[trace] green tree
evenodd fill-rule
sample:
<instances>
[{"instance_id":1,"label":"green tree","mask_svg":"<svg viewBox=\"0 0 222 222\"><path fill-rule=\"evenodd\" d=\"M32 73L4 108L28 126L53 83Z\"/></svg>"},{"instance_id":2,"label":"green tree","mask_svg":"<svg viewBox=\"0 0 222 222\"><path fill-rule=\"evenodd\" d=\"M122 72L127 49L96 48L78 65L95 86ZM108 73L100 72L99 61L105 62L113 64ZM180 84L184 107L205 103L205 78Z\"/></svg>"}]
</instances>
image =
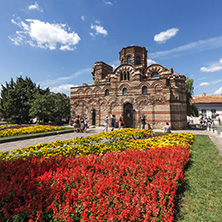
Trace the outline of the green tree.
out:
<instances>
[{"instance_id":1,"label":"green tree","mask_svg":"<svg viewBox=\"0 0 222 222\"><path fill-rule=\"evenodd\" d=\"M8 84L6 81L6 86L2 85L1 98L0 115L1 116L7 119L11 118L16 112L16 103L14 98L16 97L14 87L15 89L15 84L12 78L11 80Z\"/></svg>"},{"instance_id":2,"label":"green tree","mask_svg":"<svg viewBox=\"0 0 222 222\"><path fill-rule=\"evenodd\" d=\"M58 93L52 93L43 95L37 94L35 95L35 99L30 110L30 116L35 117L39 120L41 120L45 122L50 121L51 121L57 124L61 124L62 123L62 119L68 120L70 113L70 102L69 97L64 94Z\"/></svg>"},{"instance_id":3,"label":"green tree","mask_svg":"<svg viewBox=\"0 0 222 222\"><path fill-rule=\"evenodd\" d=\"M191 79L187 78L186 81L185 89L186 91L186 97L187 111L187 115L190 116L198 116L199 114L197 107L193 104L191 103L191 99L192 99L194 87L193 86L193 79Z\"/></svg>"},{"instance_id":4,"label":"green tree","mask_svg":"<svg viewBox=\"0 0 222 222\"><path fill-rule=\"evenodd\" d=\"M51 100L51 96L50 94L46 94L42 95L39 93L38 92L35 96L35 98L32 104L32 106L29 111L30 116L34 118L36 117L38 120L47 121L51 115L51 111L52 105L53 104Z\"/></svg>"},{"instance_id":5,"label":"green tree","mask_svg":"<svg viewBox=\"0 0 222 222\"><path fill-rule=\"evenodd\" d=\"M70 99L66 94L62 93L52 93L52 97L54 102L53 112L52 116L53 115L54 120L61 122L62 119L67 120L67 122L70 116Z\"/></svg>"},{"instance_id":6,"label":"green tree","mask_svg":"<svg viewBox=\"0 0 222 222\"><path fill-rule=\"evenodd\" d=\"M10 120L16 120L16 122L20 123L24 123L29 121L30 119L29 111L35 98L33 97L37 93L44 95L42 94L49 94L49 89L43 90L38 86L29 78L27 76L24 80L21 76L17 78L16 82L12 79L8 84L7 81L5 85L6 86L2 85L1 98L0 115Z\"/></svg>"}]
</instances>

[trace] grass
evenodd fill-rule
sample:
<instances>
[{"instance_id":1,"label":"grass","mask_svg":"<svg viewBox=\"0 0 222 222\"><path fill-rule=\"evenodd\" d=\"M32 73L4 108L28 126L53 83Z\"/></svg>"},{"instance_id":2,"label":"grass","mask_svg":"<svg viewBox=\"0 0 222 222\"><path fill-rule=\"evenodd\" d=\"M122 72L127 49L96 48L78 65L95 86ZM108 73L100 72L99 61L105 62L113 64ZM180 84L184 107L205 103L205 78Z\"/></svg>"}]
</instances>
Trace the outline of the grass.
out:
<instances>
[{"instance_id":1,"label":"grass","mask_svg":"<svg viewBox=\"0 0 222 222\"><path fill-rule=\"evenodd\" d=\"M195 139L192 149L191 155L190 162L185 172L185 177L186 181L183 187L182 199L180 198L178 206L178 212L175 221L180 222L217 222L222 221L222 156L219 155L219 152L212 142L208 136L202 136L198 135Z\"/></svg>"}]
</instances>

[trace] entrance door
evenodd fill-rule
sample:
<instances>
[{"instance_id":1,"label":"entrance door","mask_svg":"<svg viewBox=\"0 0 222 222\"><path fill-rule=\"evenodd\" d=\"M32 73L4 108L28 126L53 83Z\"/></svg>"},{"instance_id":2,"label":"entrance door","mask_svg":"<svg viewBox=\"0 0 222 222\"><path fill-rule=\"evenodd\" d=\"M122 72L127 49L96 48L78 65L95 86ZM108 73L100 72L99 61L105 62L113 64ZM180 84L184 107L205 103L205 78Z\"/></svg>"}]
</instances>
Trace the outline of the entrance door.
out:
<instances>
[{"instance_id":1,"label":"entrance door","mask_svg":"<svg viewBox=\"0 0 222 222\"><path fill-rule=\"evenodd\" d=\"M96 109L92 110L92 125L96 125L96 110L94 110Z\"/></svg>"},{"instance_id":2,"label":"entrance door","mask_svg":"<svg viewBox=\"0 0 222 222\"><path fill-rule=\"evenodd\" d=\"M125 106L123 108L124 112L124 116L123 114L124 120L126 129L127 128L133 128L133 108L132 104L128 103L127 103L123 105Z\"/></svg>"}]
</instances>

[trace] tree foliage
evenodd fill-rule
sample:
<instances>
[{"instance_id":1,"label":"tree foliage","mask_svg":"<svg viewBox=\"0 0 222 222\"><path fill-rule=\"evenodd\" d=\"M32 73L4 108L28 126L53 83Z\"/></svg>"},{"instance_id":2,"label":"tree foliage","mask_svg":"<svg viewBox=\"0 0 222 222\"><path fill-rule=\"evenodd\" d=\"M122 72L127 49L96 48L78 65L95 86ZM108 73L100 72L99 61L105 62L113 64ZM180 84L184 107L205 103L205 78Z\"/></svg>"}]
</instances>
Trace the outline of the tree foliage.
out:
<instances>
[{"instance_id":1,"label":"tree foliage","mask_svg":"<svg viewBox=\"0 0 222 222\"><path fill-rule=\"evenodd\" d=\"M29 121L31 117L36 117L40 120L48 120L55 121L56 119L69 118L69 98L64 94L57 93L57 94L50 92L49 88L45 89L41 89L39 85L37 86L31 79L27 77L24 80L20 75L15 82L12 78L8 84L7 81L5 85L6 86L2 85L1 97L0 116L1 116L9 120L14 120L19 123L25 123Z\"/></svg>"},{"instance_id":2,"label":"tree foliage","mask_svg":"<svg viewBox=\"0 0 222 222\"><path fill-rule=\"evenodd\" d=\"M57 93L52 93L43 95L37 94L35 95L35 99L32 106L30 110L30 115L33 117L37 117L39 120L57 122L55 123L60 123L62 119L68 120L70 111L70 105L69 96L68 98L65 94Z\"/></svg>"},{"instance_id":3,"label":"tree foliage","mask_svg":"<svg viewBox=\"0 0 222 222\"><path fill-rule=\"evenodd\" d=\"M186 97L187 111L187 115L190 116L198 116L199 114L197 107L193 104L191 103L191 99L192 99L194 87L193 86L193 79L191 79L187 78L186 81L185 89L186 91Z\"/></svg>"}]
</instances>

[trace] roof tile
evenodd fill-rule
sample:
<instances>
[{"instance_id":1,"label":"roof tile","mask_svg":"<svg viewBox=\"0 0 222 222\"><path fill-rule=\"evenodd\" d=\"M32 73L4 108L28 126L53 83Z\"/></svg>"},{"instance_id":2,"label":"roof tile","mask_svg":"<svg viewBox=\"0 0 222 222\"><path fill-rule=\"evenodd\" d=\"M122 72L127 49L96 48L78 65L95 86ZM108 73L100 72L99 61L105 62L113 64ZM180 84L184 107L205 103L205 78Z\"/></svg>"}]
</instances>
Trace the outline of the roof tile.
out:
<instances>
[{"instance_id":1,"label":"roof tile","mask_svg":"<svg viewBox=\"0 0 222 222\"><path fill-rule=\"evenodd\" d=\"M195 104L202 103L222 103L222 95L203 95L201 96L193 96L192 101L191 99L191 103Z\"/></svg>"}]
</instances>

